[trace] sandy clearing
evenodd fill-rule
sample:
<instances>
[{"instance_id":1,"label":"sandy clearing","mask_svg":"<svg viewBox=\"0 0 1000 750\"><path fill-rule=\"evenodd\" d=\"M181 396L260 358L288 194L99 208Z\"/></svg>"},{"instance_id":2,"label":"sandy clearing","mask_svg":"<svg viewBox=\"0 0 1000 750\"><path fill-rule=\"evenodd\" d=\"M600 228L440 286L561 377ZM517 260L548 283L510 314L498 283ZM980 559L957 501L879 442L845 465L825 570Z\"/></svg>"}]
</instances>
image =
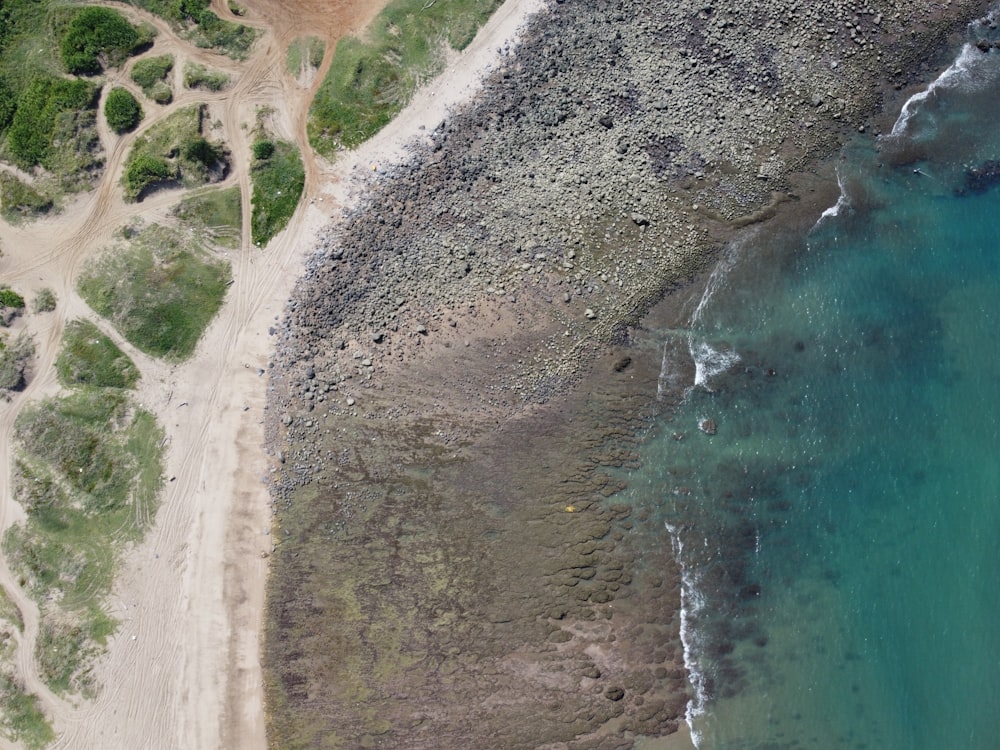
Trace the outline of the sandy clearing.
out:
<instances>
[{"instance_id":1,"label":"sandy clearing","mask_svg":"<svg viewBox=\"0 0 1000 750\"><path fill-rule=\"evenodd\" d=\"M120 137L100 128L107 157L106 174L95 190L72 201L61 214L16 228L0 222L3 279L30 298L40 287L53 287L60 301L55 313L29 317L22 325L35 335L39 353L30 387L0 407L0 530L24 517L10 493L11 439L15 417L27 402L58 391L53 365L64 325L78 316L93 319L131 356L143 373L137 400L156 413L168 439L167 482L155 523L143 544L130 551L108 607L121 625L95 670L101 689L94 702L67 702L51 694L38 679L32 650L38 627L38 607L21 591L0 558L0 582L25 614L26 627L16 661L19 673L53 719L60 748L265 748L266 744L259 648L270 537L270 508L265 478L270 467L262 449L267 363L273 345L266 329L279 315L314 244L314 237L372 176L371 168L407 158L406 144L447 117L448 109L473 96L501 48L544 0L508 0L463 53L454 56L443 73L420 92L397 120L357 152L343 155L335 165L312 158L305 141L305 115L321 74L307 90L285 73L285 48L295 37L306 33L325 37L329 47L320 74L328 68L334 40L345 31L358 31L384 4L384 0L353 3L312 0L278 4L252 0L242 20L265 31L249 60L241 64L188 45L158 20L159 36L150 54L175 54L176 99L166 107L146 104L147 118L136 132ZM225 305L189 361L173 367L139 353L92 313L74 290L83 263L112 241L115 229L134 216L162 221L181 193L163 191L134 206L123 203L118 186L124 159L134 138L179 107L204 100L223 121L222 135L234 155L233 175L226 181L244 190L244 243L229 254L234 280ZM271 123L279 135L303 145L307 171L306 195L287 229L263 251L249 243L249 130L259 106L275 107ZM235 80L228 90L217 94L180 88L180 72L188 59L229 71ZM134 89L125 69L108 76L113 83Z\"/></svg>"}]
</instances>

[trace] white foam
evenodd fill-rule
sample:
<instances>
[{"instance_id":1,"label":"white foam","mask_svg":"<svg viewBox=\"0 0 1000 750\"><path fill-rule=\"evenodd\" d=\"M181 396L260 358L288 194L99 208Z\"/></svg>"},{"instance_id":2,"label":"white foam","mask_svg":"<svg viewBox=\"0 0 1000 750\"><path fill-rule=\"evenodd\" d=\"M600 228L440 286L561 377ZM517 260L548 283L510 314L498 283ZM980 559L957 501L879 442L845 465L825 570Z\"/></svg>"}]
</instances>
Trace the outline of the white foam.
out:
<instances>
[{"instance_id":1,"label":"white foam","mask_svg":"<svg viewBox=\"0 0 1000 750\"><path fill-rule=\"evenodd\" d=\"M816 225L818 225L823 219L837 217L842 209L850 205L850 200L846 192L842 176L839 169L837 169L837 180L840 193L835 204L823 211Z\"/></svg>"},{"instance_id":2,"label":"white foam","mask_svg":"<svg viewBox=\"0 0 1000 750\"><path fill-rule=\"evenodd\" d=\"M684 550L683 543L676 527L669 523L664 524L670 535L674 556L681 572L680 633L685 667L695 696L689 700L685 712L685 719L695 748L700 748L703 738L699 720L707 714L708 706L708 696L705 687L705 676L700 667L697 656L698 646L697 642L698 636L691 623L707 605L704 597L697 585L696 577L685 563L683 555Z\"/></svg>"},{"instance_id":3,"label":"white foam","mask_svg":"<svg viewBox=\"0 0 1000 750\"><path fill-rule=\"evenodd\" d=\"M892 136L898 136L904 133L910 120L921 104L940 87L961 88L974 91L982 88L986 83L975 74L976 68L989 58L971 43L966 43L953 63L923 91L917 93L910 97L903 106L890 134Z\"/></svg>"},{"instance_id":4,"label":"white foam","mask_svg":"<svg viewBox=\"0 0 1000 750\"><path fill-rule=\"evenodd\" d=\"M694 385L699 386L711 391L711 380L716 376L726 371L739 362L741 358L738 353L731 349L717 349L705 341L694 342L693 338L689 343L692 357L695 363L695 372Z\"/></svg>"}]
</instances>

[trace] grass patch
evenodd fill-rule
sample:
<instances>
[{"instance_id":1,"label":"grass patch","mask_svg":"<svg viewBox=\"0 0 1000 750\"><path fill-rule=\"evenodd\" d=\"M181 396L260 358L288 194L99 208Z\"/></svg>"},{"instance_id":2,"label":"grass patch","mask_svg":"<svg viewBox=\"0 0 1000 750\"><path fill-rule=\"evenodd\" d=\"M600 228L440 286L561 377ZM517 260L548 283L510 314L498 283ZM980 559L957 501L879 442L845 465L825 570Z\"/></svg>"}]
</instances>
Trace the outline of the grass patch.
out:
<instances>
[{"instance_id":1,"label":"grass patch","mask_svg":"<svg viewBox=\"0 0 1000 750\"><path fill-rule=\"evenodd\" d=\"M460 50L470 43L476 31L500 4L502 0L439 0L431 4L423 0L394 0L373 21L366 34L366 41L351 37L342 39L336 46L331 66L310 108L308 128L311 145L320 153L328 157L333 155L338 147L355 147L382 128L403 108L418 85L441 68L444 44Z\"/></svg>"},{"instance_id":2,"label":"grass patch","mask_svg":"<svg viewBox=\"0 0 1000 750\"><path fill-rule=\"evenodd\" d=\"M286 57L287 71L296 78L310 70L315 70L320 67L325 51L325 41L318 37L309 36L299 38L292 42L287 51Z\"/></svg>"},{"instance_id":3,"label":"grass patch","mask_svg":"<svg viewBox=\"0 0 1000 750\"><path fill-rule=\"evenodd\" d=\"M175 361L183 360L192 354L203 331L222 305L230 273L230 264L211 258L193 234L152 225L142 229L129 244L109 249L86 269L79 279L78 288L82 297L98 313L110 319L126 339L141 350L151 355Z\"/></svg>"},{"instance_id":4,"label":"grass patch","mask_svg":"<svg viewBox=\"0 0 1000 750\"><path fill-rule=\"evenodd\" d=\"M160 104L168 104L172 99L172 89L167 79L174 66L174 55L167 54L144 58L137 61L133 66L130 74L132 79L142 90L146 97Z\"/></svg>"},{"instance_id":5,"label":"grass patch","mask_svg":"<svg viewBox=\"0 0 1000 750\"><path fill-rule=\"evenodd\" d=\"M239 186L223 189L214 189L186 196L182 200L173 210L174 215L206 236L215 244L228 248L238 248L241 240L242 218L241 193Z\"/></svg>"},{"instance_id":6,"label":"grass patch","mask_svg":"<svg viewBox=\"0 0 1000 750\"><path fill-rule=\"evenodd\" d=\"M0 706L3 718L0 722L0 730L7 739L20 743L29 750L40 750L55 740L55 733L41 709L37 698L26 691L19 681L6 672L0 672Z\"/></svg>"},{"instance_id":7,"label":"grass patch","mask_svg":"<svg viewBox=\"0 0 1000 750\"><path fill-rule=\"evenodd\" d=\"M45 194L34 187L24 182L14 175L6 172L0 172L0 215L10 223L15 223L26 218L34 217L48 212L54 205L53 200Z\"/></svg>"},{"instance_id":8,"label":"grass patch","mask_svg":"<svg viewBox=\"0 0 1000 750\"><path fill-rule=\"evenodd\" d=\"M81 319L70 322L64 331L62 347L56 362L56 371L60 382L66 387L84 385L112 388L133 388L139 377L139 371L129 357L120 350L111 339L102 333L98 327L89 321Z\"/></svg>"},{"instance_id":9,"label":"grass patch","mask_svg":"<svg viewBox=\"0 0 1000 750\"><path fill-rule=\"evenodd\" d=\"M253 243L263 246L287 225L299 202L304 186L305 175L304 168L298 149L292 144L284 141L265 141L261 139L256 143L273 143L269 157L255 159L250 173L253 185L251 226ZM268 149L254 148L255 153L265 153Z\"/></svg>"},{"instance_id":10,"label":"grass patch","mask_svg":"<svg viewBox=\"0 0 1000 750\"><path fill-rule=\"evenodd\" d=\"M181 109L152 127L136 140L126 162L122 181L126 199L132 201L140 200L148 189L165 184L179 183L189 188L223 179L228 171L228 153L223 145L207 141L202 134L204 105L194 105Z\"/></svg>"},{"instance_id":11,"label":"grass patch","mask_svg":"<svg viewBox=\"0 0 1000 750\"><path fill-rule=\"evenodd\" d=\"M39 603L44 617L35 650L41 678L56 692L88 693L92 687L88 661L99 652L116 624L103 611L123 544L140 539L151 521L162 479L162 433L151 414L136 408L122 389L83 387L64 397L46 399L24 410L15 423L14 493L28 516L25 524L9 528L3 543L11 568L21 583Z\"/></svg>"},{"instance_id":12,"label":"grass patch","mask_svg":"<svg viewBox=\"0 0 1000 750\"><path fill-rule=\"evenodd\" d=\"M203 65L195 63L186 63L184 70L184 86L190 89L200 88L211 91L219 91L225 88L230 82L230 77L224 72L210 69Z\"/></svg>"},{"instance_id":13,"label":"grass patch","mask_svg":"<svg viewBox=\"0 0 1000 750\"><path fill-rule=\"evenodd\" d=\"M172 22L187 40L199 47L214 49L236 60L244 60L258 35L257 30L246 26L221 19L209 9L210 0L129 0L132 4Z\"/></svg>"}]
</instances>

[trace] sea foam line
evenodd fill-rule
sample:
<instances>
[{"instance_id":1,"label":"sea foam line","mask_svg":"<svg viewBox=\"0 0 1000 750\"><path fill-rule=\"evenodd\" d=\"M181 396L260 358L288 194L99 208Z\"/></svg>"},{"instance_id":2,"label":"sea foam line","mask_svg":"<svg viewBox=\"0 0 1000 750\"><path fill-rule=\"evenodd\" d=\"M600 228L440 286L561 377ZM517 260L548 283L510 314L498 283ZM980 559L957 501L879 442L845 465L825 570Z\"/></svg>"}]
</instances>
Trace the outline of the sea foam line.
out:
<instances>
[{"instance_id":1,"label":"sea foam line","mask_svg":"<svg viewBox=\"0 0 1000 750\"><path fill-rule=\"evenodd\" d=\"M850 205L850 200L846 191L842 175L839 168L836 171L838 187L840 192L836 203L823 211L816 225L824 219L838 216L841 210Z\"/></svg>"},{"instance_id":2,"label":"sea foam line","mask_svg":"<svg viewBox=\"0 0 1000 750\"><path fill-rule=\"evenodd\" d=\"M977 62L987 57L971 43L965 43L961 51L953 63L924 90L913 95L905 102L891 131L890 136L898 136L904 133L910 120L920 105L941 86L957 86L962 85L979 87L981 86L973 72Z\"/></svg>"},{"instance_id":3,"label":"sea foam line","mask_svg":"<svg viewBox=\"0 0 1000 750\"><path fill-rule=\"evenodd\" d=\"M685 720L695 748L700 748L703 739L699 719L707 714L708 696L705 686L705 676L699 665L696 652L697 648L697 635L691 623L706 606L703 594L698 590L696 578L684 561L683 555L684 549L677 527L668 522L664 524L670 535L673 552L681 573L680 612L680 635L684 662L689 681L694 691L694 697L688 701L685 712Z\"/></svg>"}]
</instances>

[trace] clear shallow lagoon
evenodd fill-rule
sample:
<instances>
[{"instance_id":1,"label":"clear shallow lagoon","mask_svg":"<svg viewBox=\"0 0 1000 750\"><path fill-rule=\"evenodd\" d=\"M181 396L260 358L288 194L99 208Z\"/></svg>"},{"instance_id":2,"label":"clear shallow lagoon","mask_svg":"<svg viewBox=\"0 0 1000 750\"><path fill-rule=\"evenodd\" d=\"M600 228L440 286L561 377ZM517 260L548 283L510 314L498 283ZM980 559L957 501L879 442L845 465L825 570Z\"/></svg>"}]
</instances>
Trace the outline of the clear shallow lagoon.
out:
<instances>
[{"instance_id":1,"label":"clear shallow lagoon","mask_svg":"<svg viewBox=\"0 0 1000 750\"><path fill-rule=\"evenodd\" d=\"M804 240L782 244L758 231L732 245L692 318L690 336L674 334L665 342L663 382L674 387L697 360L696 382L673 417L644 448L643 468L630 477L631 492L656 501L664 528L663 544L672 544L684 571L684 641L698 696L688 710L701 749L868 748L881 750L1000 749L1000 185L967 184L966 170L1000 158L1000 49L984 54L969 44L928 95L909 102L893 135L877 141L861 139L847 148L838 170L845 195ZM717 423L714 436L697 429L705 418ZM970 40L996 32L976 26Z\"/></svg>"}]
</instances>

